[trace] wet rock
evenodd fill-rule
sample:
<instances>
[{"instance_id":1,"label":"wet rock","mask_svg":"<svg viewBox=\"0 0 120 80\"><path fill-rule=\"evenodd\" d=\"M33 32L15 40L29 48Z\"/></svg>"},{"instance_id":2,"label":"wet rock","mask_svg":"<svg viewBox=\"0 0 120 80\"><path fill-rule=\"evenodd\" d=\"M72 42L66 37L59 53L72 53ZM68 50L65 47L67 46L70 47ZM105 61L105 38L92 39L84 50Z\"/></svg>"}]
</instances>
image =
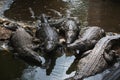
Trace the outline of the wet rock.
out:
<instances>
[{"instance_id":1,"label":"wet rock","mask_svg":"<svg viewBox=\"0 0 120 80\"><path fill-rule=\"evenodd\" d=\"M5 40L9 39L12 33L13 32L3 27L0 27L0 40Z\"/></svg>"},{"instance_id":2,"label":"wet rock","mask_svg":"<svg viewBox=\"0 0 120 80\"><path fill-rule=\"evenodd\" d=\"M34 22L30 24L30 23L21 22L17 21L11 20L5 17L0 17L0 26L4 27L13 31L15 31L18 27L18 26L23 28L27 30L27 29L33 31L31 30L35 30L36 29L35 24Z\"/></svg>"}]
</instances>

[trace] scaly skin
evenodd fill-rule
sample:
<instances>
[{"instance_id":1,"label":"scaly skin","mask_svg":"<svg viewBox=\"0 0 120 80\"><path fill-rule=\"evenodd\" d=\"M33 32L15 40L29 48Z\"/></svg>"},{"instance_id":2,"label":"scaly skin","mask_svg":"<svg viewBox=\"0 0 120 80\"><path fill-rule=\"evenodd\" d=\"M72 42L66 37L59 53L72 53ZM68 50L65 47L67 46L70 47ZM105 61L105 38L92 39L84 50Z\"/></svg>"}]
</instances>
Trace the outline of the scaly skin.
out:
<instances>
[{"instance_id":1,"label":"scaly skin","mask_svg":"<svg viewBox=\"0 0 120 80\"><path fill-rule=\"evenodd\" d=\"M75 20L73 19L69 19L71 18L67 19L64 23L65 33L66 43L69 44L74 42L77 37L79 33L79 28Z\"/></svg>"},{"instance_id":2,"label":"scaly skin","mask_svg":"<svg viewBox=\"0 0 120 80\"><path fill-rule=\"evenodd\" d=\"M120 35L116 35L118 36L108 36L103 38L98 41L98 42L95 46L93 50L91 51L89 55L83 58L79 61L77 71L74 77L74 80L79 80L85 77L87 77L95 74L102 71L108 66L107 59L105 57L105 52L108 56L110 51L110 50L113 45L118 42L120 42Z\"/></svg>"},{"instance_id":3,"label":"scaly skin","mask_svg":"<svg viewBox=\"0 0 120 80\"><path fill-rule=\"evenodd\" d=\"M43 43L44 41L44 47L46 52L50 52L54 50L57 46L58 42L59 38L58 40L58 35L56 31L56 30L51 27L50 26L48 22L47 23L47 19L46 19L44 14L42 14L41 21L42 23L40 29L36 31L36 35Z\"/></svg>"},{"instance_id":4,"label":"scaly skin","mask_svg":"<svg viewBox=\"0 0 120 80\"><path fill-rule=\"evenodd\" d=\"M104 30L98 27L94 26L95 27L87 27L82 29L79 35L79 39L78 39L73 43L68 45L68 48L80 50L80 52L84 52L93 48L96 43L103 37L105 36L105 34Z\"/></svg>"},{"instance_id":5,"label":"scaly skin","mask_svg":"<svg viewBox=\"0 0 120 80\"><path fill-rule=\"evenodd\" d=\"M30 35L22 28L18 28L16 32L12 35L10 42L12 46L17 53L18 54L14 54L16 55L20 58L21 58L27 62L30 63L28 62L35 64L35 65L39 65L40 67L41 63L41 60L39 56L36 52L32 50L33 45L32 44L32 39L33 39L31 35Z\"/></svg>"}]
</instances>

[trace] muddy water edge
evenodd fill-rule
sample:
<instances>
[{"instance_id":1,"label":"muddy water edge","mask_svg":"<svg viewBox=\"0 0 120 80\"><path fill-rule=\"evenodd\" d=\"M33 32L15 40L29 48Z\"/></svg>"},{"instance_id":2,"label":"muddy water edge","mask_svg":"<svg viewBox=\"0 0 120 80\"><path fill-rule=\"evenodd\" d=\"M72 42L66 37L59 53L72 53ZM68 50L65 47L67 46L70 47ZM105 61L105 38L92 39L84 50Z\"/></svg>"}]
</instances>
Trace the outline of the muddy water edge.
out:
<instances>
[{"instance_id":1,"label":"muddy water edge","mask_svg":"<svg viewBox=\"0 0 120 80\"><path fill-rule=\"evenodd\" d=\"M120 33L120 10L120 2L116 0L117 1L103 0L60 0L1 0L0 3L0 16L4 16L8 18L13 20L25 22L30 23L28 22L33 23L31 22L36 21L32 16L30 12L30 8L34 11L34 15L38 17L41 13L45 13L51 16L58 16L49 10L50 9L54 9L60 12L64 15L66 15L66 11L68 10L71 12L71 16L77 16L82 25L80 26L88 26L86 25L93 26L99 26L106 30L107 31L113 32ZM59 80L69 77L73 76L75 72L73 71L75 70L70 71L67 71L70 65L71 65L75 58L73 55L67 56L66 53L62 53L64 54L60 56L56 56L53 58L52 59L54 63L50 65L53 65L48 70L42 69L38 67L32 67L27 65L22 61L18 59L14 59L13 56L10 55L13 53L9 53L4 51L0 51L0 80L19 80L20 78L23 80ZM68 74L65 72L69 72L70 73ZM65 62L64 64L61 62Z\"/></svg>"}]
</instances>

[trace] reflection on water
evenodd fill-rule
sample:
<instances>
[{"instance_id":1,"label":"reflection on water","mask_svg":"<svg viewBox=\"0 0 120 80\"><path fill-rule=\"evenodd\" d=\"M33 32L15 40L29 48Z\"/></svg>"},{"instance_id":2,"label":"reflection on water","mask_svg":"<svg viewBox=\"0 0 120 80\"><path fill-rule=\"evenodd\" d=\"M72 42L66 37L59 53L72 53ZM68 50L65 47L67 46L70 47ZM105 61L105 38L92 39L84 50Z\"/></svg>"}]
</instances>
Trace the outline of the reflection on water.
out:
<instances>
[{"instance_id":1,"label":"reflection on water","mask_svg":"<svg viewBox=\"0 0 120 80\"><path fill-rule=\"evenodd\" d=\"M120 12L120 1L116 0L115 1L113 0L54 0L50 1L46 0L15 0L13 4L11 5L10 9L6 10L4 14L7 17L11 19L26 21L31 21L35 20L30 16L32 16L29 9L31 8L34 12L36 16L38 16L42 13L45 13L49 15L55 16L55 14L47 9L54 9L61 12L61 13L65 15L67 10L71 11L71 15L79 17L79 19L82 25L96 26L96 25L102 27L106 31L110 31L120 33L120 14L119 16Z\"/></svg>"},{"instance_id":2,"label":"reflection on water","mask_svg":"<svg viewBox=\"0 0 120 80\"><path fill-rule=\"evenodd\" d=\"M53 1L47 0L33 0L35 1L31 0L15 0L13 4L10 7L10 9L5 11L4 14L7 17L11 19L13 19L23 21L31 21L35 20L30 16L32 16L30 12L30 8L34 11L35 15L35 16L39 16L41 13L45 13L51 16L57 16L54 13L49 10L49 9L53 9L58 11L64 15L65 17L66 13L66 10L69 10L70 11L72 16L78 16L80 18L80 22L83 23L85 20L86 22L87 17L86 19L87 12L85 11L87 11L87 7L86 3L89 1L85 0L51 0Z\"/></svg>"},{"instance_id":3,"label":"reflection on water","mask_svg":"<svg viewBox=\"0 0 120 80\"><path fill-rule=\"evenodd\" d=\"M77 16L78 17L80 22L81 22L81 26L87 26L87 18L88 12L87 14L88 8L88 0L70 0L68 7L67 11L68 10L71 11L71 15L73 16Z\"/></svg>"},{"instance_id":4,"label":"reflection on water","mask_svg":"<svg viewBox=\"0 0 120 80\"><path fill-rule=\"evenodd\" d=\"M13 0L0 0L0 16L3 16L5 10L9 9L10 6L13 2Z\"/></svg>"},{"instance_id":5,"label":"reflection on water","mask_svg":"<svg viewBox=\"0 0 120 80\"><path fill-rule=\"evenodd\" d=\"M64 13L64 12L66 8L66 3L60 0L15 0L13 4L11 6L9 10L5 11L4 15L9 18L17 20L29 21L33 20L31 17L31 15L29 9L29 8L33 8L32 9L34 12L36 16L38 16L42 13L45 13L50 15L54 14L52 13L47 9L54 9L59 11L63 13Z\"/></svg>"},{"instance_id":6,"label":"reflection on water","mask_svg":"<svg viewBox=\"0 0 120 80\"><path fill-rule=\"evenodd\" d=\"M37 67L33 66L35 67L30 67L30 66L26 69L24 71L21 79L24 80L64 80L64 79L69 77L74 76L75 72L75 71L68 75L67 76L66 72L68 69L70 65L71 65L75 58L74 56L66 56L64 53L64 55L56 59L56 60L53 70L52 68L52 72L48 75L47 74L47 70L46 69L42 69L39 67Z\"/></svg>"}]
</instances>

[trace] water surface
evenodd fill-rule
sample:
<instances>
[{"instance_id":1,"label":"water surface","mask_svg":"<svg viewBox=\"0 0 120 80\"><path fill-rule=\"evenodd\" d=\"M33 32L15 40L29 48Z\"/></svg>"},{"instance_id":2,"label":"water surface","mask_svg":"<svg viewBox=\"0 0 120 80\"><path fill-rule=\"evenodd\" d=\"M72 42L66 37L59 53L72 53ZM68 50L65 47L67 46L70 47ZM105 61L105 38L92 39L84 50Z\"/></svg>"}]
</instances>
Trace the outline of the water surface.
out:
<instances>
[{"instance_id":1,"label":"water surface","mask_svg":"<svg viewBox=\"0 0 120 80\"><path fill-rule=\"evenodd\" d=\"M94 27L94 25L102 27L104 30L105 28L105 31L115 32L120 33L120 9L119 11L120 7L120 1L116 0L111 1L113 0L102 0L104 1L100 0L89 0L89 5L88 9L89 7L88 12L88 21L89 25L93 25Z\"/></svg>"}]
</instances>

